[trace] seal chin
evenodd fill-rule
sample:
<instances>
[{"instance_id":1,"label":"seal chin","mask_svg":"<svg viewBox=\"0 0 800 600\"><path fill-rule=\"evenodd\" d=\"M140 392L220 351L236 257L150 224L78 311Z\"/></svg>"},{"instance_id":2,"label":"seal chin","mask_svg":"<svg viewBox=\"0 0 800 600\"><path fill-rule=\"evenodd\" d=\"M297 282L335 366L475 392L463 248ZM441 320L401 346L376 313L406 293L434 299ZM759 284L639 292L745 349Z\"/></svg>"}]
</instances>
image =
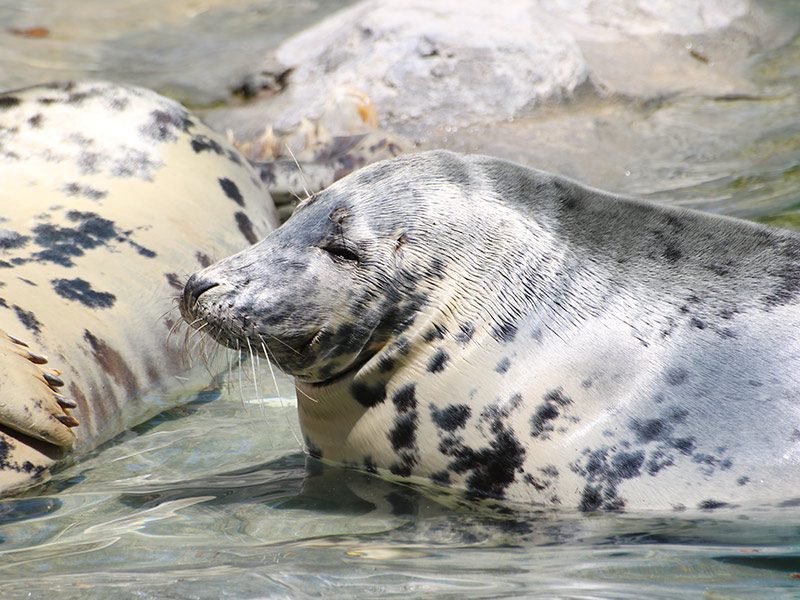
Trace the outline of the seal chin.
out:
<instances>
[{"instance_id":1,"label":"seal chin","mask_svg":"<svg viewBox=\"0 0 800 600\"><path fill-rule=\"evenodd\" d=\"M300 383L315 388L321 388L337 384L359 372L372 357L374 353L367 342L353 359L346 364L342 365L336 365L340 368L333 369L331 365L311 365L311 367L303 372L292 373L291 371L285 371L291 375Z\"/></svg>"}]
</instances>

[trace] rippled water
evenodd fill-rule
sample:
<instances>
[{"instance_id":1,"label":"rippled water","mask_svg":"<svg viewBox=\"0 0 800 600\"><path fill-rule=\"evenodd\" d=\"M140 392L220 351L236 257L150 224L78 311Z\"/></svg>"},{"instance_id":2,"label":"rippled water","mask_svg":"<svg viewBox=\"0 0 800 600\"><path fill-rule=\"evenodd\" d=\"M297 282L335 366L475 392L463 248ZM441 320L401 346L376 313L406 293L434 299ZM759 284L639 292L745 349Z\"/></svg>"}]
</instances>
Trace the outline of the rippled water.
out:
<instances>
[{"instance_id":1,"label":"rippled water","mask_svg":"<svg viewBox=\"0 0 800 600\"><path fill-rule=\"evenodd\" d=\"M585 516L575 513L507 505L484 505L306 461L300 450L291 382L281 377L277 395L265 377L257 394L253 382L234 374L231 390L208 393L137 428L54 475L51 482L21 498L0 501L0 598L207 598L356 597L707 598L800 598L800 505L772 512L730 510L678 515L628 514ZM749 75L758 85L758 94L736 98L675 97L653 102L585 99L486 131L476 128L473 135L431 137L430 142L489 151L576 176L599 186L800 229L800 37L786 46L753 58ZM12 28L48 27L49 35L41 40L3 32L0 77L4 88L64 76L96 74L187 94L204 103L217 100L224 71L213 71L245 44L264 48L339 3L222 1L141 2L123 9L95 1L65 4L0 2L0 22ZM800 6L775 3L788 19L800 23Z\"/></svg>"},{"instance_id":2,"label":"rippled water","mask_svg":"<svg viewBox=\"0 0 800 600\"><path fill-rule=\"evenodd\" d=\"M172 598L356 596L420 596L434 593L441 597L700 598L796 597L800 593L798 545L800 541L797 507L775 514L712 513L677 517L670 515L604 515L587 517L564 511L535 511L522 506L469 504L456 497L386 482L369 475L307 464L292 433L297 431L289 381L280 379L281 396L253 403L253 385L205 397L145 424L61 472L36 495L0 502L0 587L2 598L94 598L117 597Z\"/></svg>"}]
</instances>

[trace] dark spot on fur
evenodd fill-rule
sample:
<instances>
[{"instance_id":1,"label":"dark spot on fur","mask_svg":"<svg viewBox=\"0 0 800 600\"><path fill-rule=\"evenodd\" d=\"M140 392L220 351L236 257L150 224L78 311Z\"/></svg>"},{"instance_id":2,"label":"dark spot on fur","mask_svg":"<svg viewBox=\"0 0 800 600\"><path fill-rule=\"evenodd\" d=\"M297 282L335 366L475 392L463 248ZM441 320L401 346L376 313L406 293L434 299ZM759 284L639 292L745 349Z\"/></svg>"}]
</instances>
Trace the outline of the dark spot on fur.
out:
<instances>
[{"instance_id":1,"label":"dark spot on fur","mask_svg":"<svg viewBox=\"0 0 800 600\"><path fill-rule=\"evenodd\" d=\"M150 113L150 121L141 127L141 132L155 140L160 141L173 141L177 139L175 129L186 132L191 122L184 111L173 111L155 110Z\"/></svg>"},{"instance_id":2,"label":"dark spot on fur","mask_svg":"<svg viewBox=\"0 0 800 600\"><path fill-rule=\"evenodd\" d=\"M696 317L692 317L690 320L690 325L693 327L701 330L706 328L706 326L705 322L700 319Z\"/></svg>"},{"instance_id":3,"label":"dark spot on fur","mask_svg":"<svg viewBox=\"0 0 800 600\"><path fill-rule=\"evenodd\" d=\"M84 339L88 342L95 360L108 375L119 385L124 388L129 396L133 396L138 390L138 384L135 375L121 355L112 347L109 344L95 336L87 330L84 330Z\"/></svg>"},{"instance_id":4,"label":"dark spot on fur","mask_svg":"<svg viewBox=\"0 0 800 600\"><path fill-rule=\"evenodd\" d=\"M548 440L548 434L554 430L553 421L561 415L560 407L565 407L571 404L572 400L564 394L560 387L546 393L543 397L544 402L538 406L531 418L531 437L541 437Z\"/></svg>"},{"instance_id":5,"label":"dark spot on fur","mask_svg":"<svg viewBox=\"0 0 800 600\"><path fill-rule=\"evenodd\" d=\"M0 249L7 250L19 248L25 246L30 238L28 236L24 236L14 231L6 229L0 229Z\"/></svg>"},{"instance_id":6,"label":"dark spot on fur","mask_svg":"<svg viewBox=\"0 0 800 600\"><path fill-rule=\"evenodd\" d=\"M640 451L633 452L621 452L614 455L612 459L612 467L615 472L615 476L624 479L628 479L640 476L640 470L644 461L644 452Z\"/></svg>"},{"instance_id":7,"label":"dark spot on fur","mask_svg":"<svg viewBox=\"0 0 800 600\"><path fill-rule=\"evenodd\" d=\"M19 105L22 101L18 98L13 96L0 96L0 110L9 109Z\"/></svg>"},{"instance_id":8,"label":"dark spot on fur","mask_svg":"<svg viewBox=\"0 0 800 600\"><path fill-rule=\"evenodd\" d=\"M517 325L509 321L505 321L498 324L494 325L491 331L491 334L494 339L499 342L509 343L513 341L518 331Z\"/></svg>"},{"instance_id":9,"label":"dark spot on fur","mask_svg":"<svg viewBox=\"0 0 800 600\"><path fill-rule=\"evenodd\" d=\"M395 365L395 359L389 356L380 356L378 363L378 368L381 373L386 373L390 372L394 369Z\"/></svg>"},{"instance_id":10,"label":"dark spot on fur","mask_svg":"<svg viewBox=\"0 0 800 600\"><path fill-rule=\"evenodd\" d=\"M698 504L698 508L702 510L713 510L721 508L731 507L734 506L729 503L712 499L709 499L702 501Z\"/></svg>"},{"instance_id":11,"label":"dark spot on fur","mask_svg":"<svg viewBox=\"0 0 800 600\"><path fill-rule=\"evenodd\" d=\"M430 264L426 275L430 276L435 277L441 280L445 279L445 267L444 263L441 259L437 258L433 258Z\"/></svg>"},{"instance_id":12,"label":"dark spot on fur","mask_svg":"<svg viewBox=\"0 0 800 600\"><path fill-rule=\"evenodd\" d=\"M449 472L445 470L435 472L430 475L430 480L434 483L443 486L449 486L451 483L451 477Z\"/></svg>"},{"instance_id":13,"label":"dark spot on fur","mask_svg":"<svg viewBox=\"0 0 800 600\"><path fill-rule=\"evenodd\" d=\"M785 239L781 245L783 257L772 270L772 274L778 281L771 294L765 297L767 307L784 305L794 301L800 289L800 243L794 239Z\"/></svg>"},{"instance_id":14,"label":"dark spot on fur","mask_svg":"<svg viewBox=\"0 0 800 600\"><path fill-rule=\"evenodd\" d=\"M431 416L437 427L445 431L452 432L465 426L467 421L471 415L471 408L465 404L451 404L440 410L431 404L430 408Z\"/></svg>"},{"instance_id":15,"label":"dark spot on fur","mask_svg":"<svg viewBox=\"0 0 800 600\"><path fill-rule=\"evenodd\" d=\"M43 262L52 262L67 267L74 266L73 258L84 254L86 250L96 248L121 235L124 240L126 236L118 232L112 221L102 218L91 212L68 211L67 218L71 221L77 223L77 227L63 227L47 223L38 224L33 228L34 242L44 249L33 254L34 259Z\"/></svg>"},{"instance_id":16,"label":"dark spot on fur","mask_svg":"<svg viewBox=\"0 0 800 600\"><path fill-rule=\"evenodd\" d=\"M389 469L391 474L401 477L409 477L412 472L412 465L407 464L400 462L391 464Z\"/></svg>"},{"instance_id":17,"label":"dark spot on fur","mask_svg":"<svg viewBox=\"0 0 800 600\"><path fill-rule=\"evenodd\" d=\"M183 292L184 286L181 282L177 274L175 273L166 273L165 277L169 285L180 292Z\"/></svg>"},{"instance_id":18,"label":"dark spot on fur","mask_svg":"<svg viewBox=\"0 0 800 600\"><path fill-rule=\"evenodd\" d=\"M437 340L444 340L447 330L445 327L436 324L432 324L434 325L422 335L425 342L431 343Z\"/></svg>"},{"instance_id":19,"label":"dark spot on fur","mask_svg":"<svg viewBox=\"0 0 800 600\"><path fill-rule=\"evenodd\" d=\"M131 240L127 240L127 242L131 247L135 249L138 254L147 258L154 258L158 255L155 252Z\"/></svg>"},{"instance_id":20,"label":"dark spot on fur","mask_svg":"<svg viewBox=\"0 0 800 600\"><path fill-rule=\"evenodd\" d=\"M539 470L542 474L548 477L553 478L557 478L559 475L558 469L553 464L540 468Z\"/></svg>"},{"instance_id":21,"label":"dark spot on fur","mask_svg":"<svg viewBox=\"0 0 800 600\"><path fill-rule=\"evenodd\" d=\"M107 196L107 192L93 188L93 187L72 182L64 185L61 190L67 195L71 197L81 196L95 201L100 200Z\"/></svg>"},{"instance_id":22,"label":"dark spot on fur","mask_svg":"<svg viewBox=\"0 0 800 600\"><path fill-rule=\"evenodd\" d=\"M624 508L625 503L618 493L618 486L624 480L639 477L645 458L644 452L640 450L634 451L619 451L612 447L602 447L594 450L585 449L583 453L584 458L571 464L570 468L576 473L586 478L588 484L584 489L580 506L582 511L590 511L600 509L616 511Z\"/></svg>"},{"instance_id":23,"label":"dark spot on fur","mask_svg":"<svg viewBox=\"0 0 800 600\"><path fill-rule=\"evenodd\" d=\"M531 418L531 437L539 437L549 431L553 431L553 426L547 423L559 417L560 412L557 406L549 403L544 403L538 407L536 411Z\"/></svg>"},{"instance_id":24,"label":"dark spot on fur","mask_svg":"<svg viewBox=\"0 0 800 600\"><path fill-rule=\"evenodd\" d=\"M397 353L401 355L407 355L410 351L410 346L409 342L407 338L401 336L394 342L393 346Z\"/></svg>"},{"instance_id":25,"label":"dark spot on fur","mask_svg":"<svg viewBox=\"0 0 800 600\"><path fill-rule=\"evenodd\" d=\"M599 510L603 503L603 496L599 487L596 487L588 484L584 487L579 505L579 510L583 512L593 512Z\"/></svg>"},{"instance_id":26,"label":"dark spot on fur","mask_svg":"<svg viewBox=\"0 0 800 600\"><path fill-rule=\"evenodd\" d=\"M244 212L235 212L235 219L239 229L247 241L251 244L257 243L258 239L254 231L252 222Z\"/></svg>"},{"instance_id":27,"label":"dark spot on fur","mask_svg":"<svg viewBox=\"0 0 800 600\"><path fill-rule=\"evenodd\" d=\"M415 394L415 383L410 383L401 387L393 394L392 401L399 413L403 413L414 410L417 406L417 402Z\"/></svg>"},{"instance_id":28,"label":"dark spot on fur","mask_svg":"<svg viewBox=\"0 0 800 600\"><path fill-rule=\"evenodd\" d=\"M445 366L449 359L447 352L442 349L438 349L430 359L427 365L427 371L431 373L436 373L440 372L444 370Z\"/></svg>"},{"instance_id":29,"label":"dark spot on fur","mask_svg":"<svg viewBox=\"0 0 800 600\"><path fill-rule=\"evenodd\" d=\"M666 380L669 385L673 386L677 386L683 384L686 380L688 376L688 372L682 368L678 367L668 369L666 373Z\"/></svg>"},{"instance_id":30,"label":"dark spot on fur","mask_svg":"<svg viewBox=\"0 0 800 600\"><path fill-rule=\"evenodd\" d=\"M642 420L634 419L631 424L631 428L636 435L638 442L645 443L666 438L672 430L672 426L661 419L652 419Z\"/></svg>"},{"instance_id":31,"label":"dark spot on fur","mask_svg":"<svg viewBox=\"0 0 800 600\"><path fill-rule=\"evenodd\" d=\"M475 332L475 325L470 322L464 322L459 324L459 332L455 336L456 341L462 344L465 344L469 342L473 336Z\"/></svg>"},{"instance_id":32,"label":"dark spot on fur","mask_svg":"<svg viewBox=\"0 0 800 600\"><path fill-rule=\"evenodd\" d=\"M672 438L668 440L671 447L677 450L682 454L686 455L690 455L694 450L696 446L696 440L692 437L685 438Z\"/></svg>"},{"instance_id":33,"label":"dark spot on fur","mask_svg":"<svg viewBox=\"0 0 800 600\"><path fill-rule=\"evenodd\" d=\"M209 266L212 262L210 258L205 254L199 251L194 254L196 259L200 265L200 266L204 268Z\"/></svg>"},{"instance_id":34,"label":"dark spot on fur","mask_svg":"<svg viewBox=\"0 0 800 600\"><path fill-rule=\"evenodd\" d=\"M384 382L376 382L373 386L359 381L354 381L351 386L351 392L353 396L361 405L370 408L385 401L386 397L386 387Z\"/></svg>"},{"instance_id":35,"label":"dark spot on fur","mask_svg":"<svg viewBox=\"0 0 800 600\"><path fill-rule=\"evenodd\" d=\"M192 137L191 144L192 149L195 153L212 152L219 155L224 155L225 153L223 148L219 143L207 136L203 135L196 135Z\"/></svg>"},{"instance_id":36,"label":"dark spot on fur","mask_svg":"<svg viewBox=\"0 0 800 600\"><path fill-rule=\"evenodd\" d=\"M791 508L800 507L800 498L794 498L780 502L777 506L783 508Z\"/></svg>"},{"instance_id":37,"label":"dark spot on fur","mask_svg":"<svg viewBox=\"0 0 800 600\"><path fill-rule=\"evenodd\" d=\"M243 198L239 190L239 189L233 181L228 178L223 178L218 179L220 185L226 196L242 207L246 206Z\"/></svg>"},{"instance_id":38,"label":"dark spot on fur","mask_svg":"<svg viewBox=\"0 0 800 600\"><path fill-rule=\"evenodd\" d=\"M20 322L29 330L36 334L40 333L42 324L38 320L32 311L27 311L16 305L11 306Z\"/></svg>"},{"instance_id":39,"label":"dark spot on fur","mask_svg":"<svg viewBox=\"0 0 800 600\"><path fill-rule=\"evenodd\" d=\"M501 374L505 374L508 370L511 364L509 357L503 357L497 364L494 369L497 373Z\"/></svg>"},{"instance_id":40,"label":"dark spot on fur","mask_svg":"<svg viewBox=\"0 0 800 600\"><path fill-rule=\"evenodd\" d=\"M416 410L412 410L398 415L395 419L393 427L389 434L389 439L394 450L398 451L404 448L413 448L416 441L416 432L417 428L418 414Z\"/></svg>"},{"instance_id":41,"label":"dark spot on fur","mask_svg":"<svg viewBox=\"0 0 800 600\"><path fill-rule=\"evenodd\" d=\"M90 308L109 308L113 306L117 298L111 293L95 291L89 282L79 278L73 279L55 279L51 281L53 288L59 296L72 301L77 301Z\"/></svg>"},{"instance_id":42,"label":"dark spot on fur","mask_svg":"<svg viewBox=\"0 0 800 600\"><path fill-rule=\"evenodd\" d=\"M673 241L666 241L664 250L663 255L666 260L671 263L675 263L679 261L683 256L677 244Z\"/></svg>"}]
</instances>

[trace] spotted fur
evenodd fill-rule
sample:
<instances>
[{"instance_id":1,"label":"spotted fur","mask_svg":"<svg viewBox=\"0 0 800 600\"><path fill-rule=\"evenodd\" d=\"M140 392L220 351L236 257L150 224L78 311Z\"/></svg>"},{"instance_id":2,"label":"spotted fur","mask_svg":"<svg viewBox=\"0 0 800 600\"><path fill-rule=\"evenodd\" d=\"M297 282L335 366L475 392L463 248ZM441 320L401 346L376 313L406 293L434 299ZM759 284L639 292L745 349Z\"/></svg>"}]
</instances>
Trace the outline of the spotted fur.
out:
<instances>
[{"instance_id":1,"label":"spotted fur","mask_svg":"<svg viewBox=\"0 0 800 600\"><path fill-rule=\"evenodd\" d=\"M492 158L437 151L393 159L360 170L302 204L288 222L257 245L196 273L185 287L182 308L185 318L207 323L223 344L248 343L268 353L296 380L300 420L307 440L324 460L460 488L471 495L592 510L696 508L706 510L746 503L780 502L796 495L800 474L800 235L737 220L617 197L556 176Z\"/></svg>"},{"instance_id":2,"label":"spotted fur","mask_svg":"<svg viewBox=\"0 0 800 600\"><path fill-rule=\"evenodd\" d=\"M97 81L42 86L0 94L0 331L0 363L0 493L38 481L53 462L70 449L85 450L170 405L179 386L173 375L187 371L177 336L168 341L174 285L197 268L243 247L272 230L278 221L267 190L242 156L179 104L142 89Z\"/></svg>"}]
</instances>

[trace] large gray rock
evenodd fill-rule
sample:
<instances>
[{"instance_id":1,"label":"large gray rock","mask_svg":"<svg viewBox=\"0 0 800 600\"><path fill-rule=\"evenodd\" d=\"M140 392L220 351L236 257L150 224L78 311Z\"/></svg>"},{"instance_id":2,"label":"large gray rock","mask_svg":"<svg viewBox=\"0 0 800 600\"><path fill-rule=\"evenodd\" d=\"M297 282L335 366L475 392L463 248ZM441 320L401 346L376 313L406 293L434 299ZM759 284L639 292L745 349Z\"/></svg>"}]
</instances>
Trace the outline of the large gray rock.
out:
<instances>
[{"instance_id":1,"label":"large gray rock","mask_svg":"<svg viewBox=\"0 0 800 600\"><path fill-rule=\"evenodd\" d=\"M249 122L274 122L277 128L292 128L301 118L318 116L332 89L347 86L362 90L372 98L381 117L381 124L420 140L431 127L447 126L457 128L481 122L497 122L525 114L538 105L560 101L583 87L607 95L648 98L683 92L718 95L750 93L751 89L737 72L743 58L775 36L763 15L746 0L508 0L499 4L478 0L366 0L334 15L286 41L269 55L246 86L252 91L263 82L280 82L283 87L263 102L239 112L210 117L212 122L246 136Z\"/></svg>"}]
</instances>

